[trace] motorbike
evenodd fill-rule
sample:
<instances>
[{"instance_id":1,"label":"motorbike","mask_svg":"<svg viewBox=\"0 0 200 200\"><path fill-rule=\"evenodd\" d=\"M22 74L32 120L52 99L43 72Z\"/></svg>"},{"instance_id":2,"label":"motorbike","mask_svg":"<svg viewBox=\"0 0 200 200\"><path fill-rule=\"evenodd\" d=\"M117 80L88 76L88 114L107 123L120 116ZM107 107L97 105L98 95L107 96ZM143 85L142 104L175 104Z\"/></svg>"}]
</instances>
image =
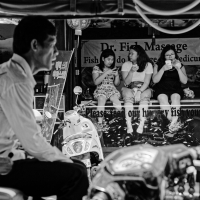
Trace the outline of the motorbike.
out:
<instances>
[{"instance_id":1,"label":"motorbike","mask_svg":"<svg viewBox=\"0 0 200 200\"><path fill-rule=\"evenodd\" d=\"M96 169L99 164L104 158L101 144L99 136L96 125L91 120L87 118L82 115L86 110L87 105L91 104L91 101L85 105L77 103L78 97L82 92L82 88L78 86L74 87L74 92L76 96L76 106L71 110L67 111L64 115L64 120L60 124L59 128L63 128L63 137L64 139L62 143L62 152L66 155L73 159L77 159L83 162L87 166L89 180L91 180L96 173Z\"/></svg>"},{"instance_id":2,"label":"motorbike","mask_svg":"<svg viewBox=\"0 0 200 200\"><path fill-rule=\"evenodd\" d=\"M137 145L120 149L109 154L101 164L89 187L88 194L83 200L169 200L176 199L180 200L187 199L199 199L199 194L195 192L196 176L196 168L199 168L199 161L195 160L198 156L200 152L200 147L193 148L189 148L182 144L170 145L159 147L155 147L149 144L142 145Z\"/></svg>"}]
</instances>

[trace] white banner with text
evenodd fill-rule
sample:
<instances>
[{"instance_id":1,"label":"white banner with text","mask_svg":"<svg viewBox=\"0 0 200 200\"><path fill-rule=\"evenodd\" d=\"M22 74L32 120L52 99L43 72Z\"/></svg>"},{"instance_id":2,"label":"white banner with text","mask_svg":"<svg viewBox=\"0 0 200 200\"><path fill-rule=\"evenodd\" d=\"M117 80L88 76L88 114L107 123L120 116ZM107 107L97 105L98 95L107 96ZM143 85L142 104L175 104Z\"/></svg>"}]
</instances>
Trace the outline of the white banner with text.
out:
<instances>
[{"instance_id":1,"label":"white banner with text","mask_svg":"<svg viewBox=\"0 0 200 200\"><path fill-rule=\"evenodd\" d=\"M186 65L200 65L200 38L168 38L166 39L156 39L156 44L152 46L152 39L130 39L108 40L83 40L82 42L81 57L81 61L82 67L93 67L99 63L100 54L103 50L108 48L113 50L116 55L116 66L121 66L124 62L128 60L128 54L130 45L141 45L144 49L153 62L156 62L160 55L161 51L167 44L174 45L178 53L181 62Z\"/></svg>"}]
</instances>

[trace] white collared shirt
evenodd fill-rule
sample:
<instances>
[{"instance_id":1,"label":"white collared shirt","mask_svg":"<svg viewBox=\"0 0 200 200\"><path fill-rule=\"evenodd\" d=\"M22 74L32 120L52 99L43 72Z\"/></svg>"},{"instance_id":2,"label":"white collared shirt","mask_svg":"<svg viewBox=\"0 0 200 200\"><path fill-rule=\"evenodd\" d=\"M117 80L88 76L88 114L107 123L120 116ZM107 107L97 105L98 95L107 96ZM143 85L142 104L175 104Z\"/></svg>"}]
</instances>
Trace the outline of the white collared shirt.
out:
<instances>
[{"instance_id":1,"label":"white collared shirt","mask_svg":"<svg viewBox=\"0 0 200 200\"><path fill-rule=\"evenodd\" d=\"M32 110L33 106L34 88L36 83L33 76L29 65L24 58L16 54L14 54L12 58L7 62L0 65L0 153L5 151L4 155L8 154L12 149L16 138L19 140L23 147L29 154L38 159L42 161L54 161L58 160L66 162L70 160L62 152L55 147L52 147L41 134L41 129L37 124Z\"/></svg>"}]
</instances>

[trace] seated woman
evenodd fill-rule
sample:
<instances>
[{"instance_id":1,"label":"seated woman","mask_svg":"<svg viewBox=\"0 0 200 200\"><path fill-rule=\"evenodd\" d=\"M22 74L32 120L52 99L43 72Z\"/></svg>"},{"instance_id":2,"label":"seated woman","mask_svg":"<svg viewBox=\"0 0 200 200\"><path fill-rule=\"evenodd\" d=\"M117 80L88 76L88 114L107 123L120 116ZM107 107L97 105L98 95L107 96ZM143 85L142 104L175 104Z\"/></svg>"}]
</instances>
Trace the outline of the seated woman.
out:
<instances>
[{"instance_id":1,"label":"seated woman","mask_svg":"<svg viewBox=\"0 0 200 200\"><path fill-rule=\"evenodd\" d=\"M167 111L168 112L167 117L171 122L169 129L172 130L176 127L178 127L178 116L174 114L176 113L177 109L180 109L180 101L183 96L184 95L183 90L181 87L181 83L185 84L187 83L187 79L186 72L184 67L179 60L179 58L175 48L174 45L168 45L163 48L163 49L157 62L154 68L153 78L153 82L156 83L155 88L155 98L157 98L160 104L160 108ZM171 113L171 108L175 109L175 112ZM169 100L171 100L171 105L169 104Z\"/></svg>"},{"instance_id":2,"label":"seated woman","mask_svg":"<svg viewBox=\"0 0 200 200\"><path fill-rule=\"evenodd\" d=\"M153 73L153 69L152 62L148 56L145 51L140 45L135 45L137 46L132 45L131 47L130 45L129 58L130 61L125 62L122 66L122 76L126 87L122 87L122 95L124 100L125 114L127 126L127 133L132 133L133 131L131 121L132 116L131 114L133 110L133 103L135 103L139 102L140 118L140 123L137 129L138 134L139 133L143 133L143 128L145 120L144 111L147 111L151 95L151 90L149 87L150 80Z\"/></svg>"},{"instance_id":3,"label":"seated woman","mask_svg":"<svg viewBox=\"0 0 200 200\"><path fill-rule=\"evenodd\" d=\"M103 112L105 108L105 104L108 99L113 102L113 104L117 110L121 110L121 103L119 99L120 98L120 94L118 90L117 90L115 86L118 86L120 83L119 74L117 68L115 68L115 53L110 49L106 49L101 53L100 60L100 64L99 64L93 68L93 72L92 73L94 84L98 86L94 92L94 98L98 100L98 105L97 109L99 113ZM98 121L101 125L103 118L102 117L98 117Z\"/></svg>"}]
</instances>

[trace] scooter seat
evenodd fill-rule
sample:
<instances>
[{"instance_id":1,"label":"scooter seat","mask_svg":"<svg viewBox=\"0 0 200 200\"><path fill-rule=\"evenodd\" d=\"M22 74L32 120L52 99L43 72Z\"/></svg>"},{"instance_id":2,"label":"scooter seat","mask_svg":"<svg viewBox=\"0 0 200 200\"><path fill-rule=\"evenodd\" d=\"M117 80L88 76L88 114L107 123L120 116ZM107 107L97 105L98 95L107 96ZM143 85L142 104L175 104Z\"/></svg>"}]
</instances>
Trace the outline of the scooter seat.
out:
<instances>
[{"instance_id":1,"label":"scooter seat","mask_svg":"<svg viewBox=\"0 0 200 200\"><path fill-rule=\"evenodd\" d=\"M21 192L18 190L11 188L0 187L0 200L24 200L22 192Z\"/></svg>"}]
</instances>

